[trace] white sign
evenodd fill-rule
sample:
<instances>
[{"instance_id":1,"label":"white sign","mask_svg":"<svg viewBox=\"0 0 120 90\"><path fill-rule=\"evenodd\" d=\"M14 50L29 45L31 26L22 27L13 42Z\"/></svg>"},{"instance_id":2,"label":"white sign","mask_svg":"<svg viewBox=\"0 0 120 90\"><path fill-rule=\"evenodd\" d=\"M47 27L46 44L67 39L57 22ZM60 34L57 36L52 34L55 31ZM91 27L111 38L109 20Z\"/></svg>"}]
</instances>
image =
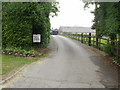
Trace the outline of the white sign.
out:
<instances>
[{"instance_id":1,"label":"white sign","mask_svg":"<svg viewBox=\"0 0 120 90\"><path fill-rule=\"evenodd\" d=\"M33 42L41 42L41 35L39 34L33 34Z\"/></svg>"}]
</instances>

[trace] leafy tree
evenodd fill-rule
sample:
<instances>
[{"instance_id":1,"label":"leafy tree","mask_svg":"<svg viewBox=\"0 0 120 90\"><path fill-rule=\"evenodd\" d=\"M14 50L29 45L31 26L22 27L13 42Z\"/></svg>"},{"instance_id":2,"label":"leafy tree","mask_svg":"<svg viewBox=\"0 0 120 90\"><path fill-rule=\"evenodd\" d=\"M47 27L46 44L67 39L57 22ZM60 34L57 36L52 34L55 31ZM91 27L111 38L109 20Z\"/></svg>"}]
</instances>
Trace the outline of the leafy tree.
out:
<instances>
[{"instance_id":1,"label":"leafy tree","mask_svg":"<svg viewBox=\"0 0 120 90\"><path fill-rule=\"evenodd\" d=\"M92 2L87 2L85 5L85 7L89 7L89 4L94 4L95 6L95 10L91 13L94 13L95 17L93 21L95 23L92 26L93 29L96 29L96 33L97 37L107 36L112 40L120 41L120 2L98 2L90 3ZM110 55L114 55L116 52L116 50L112 47L119 47L119 43L117 46L114 45L117 45L113 42L112 42L110 43L109 44L105 46L105 50L103 51L105 51Z\"/></svg>"},{"instance_id":2,"label":"leafy tree","mask_svg":"<svg viewBox=\"0 0 120 90\"><path fill-rule=\"evenodd\" d=\"M42 37L41 40L42 42L36 47L46 47L49 42L50 36L50 21L49 16L51 12L55 13L55 16L58 10L57 7L57 3L55 2L4 2L2 6L3 10L3 26L2 35L3 41L2 39L3 47L3 48L12 47L18 47L22 49L27 49L27 46L29 50L30 49L36 45L32 44L32 34L35 33L40 33Z\"/></svg>"},{"instance_id":3,"label":"leafy tree","mask_svg":"<svg viewBox=\"0 0 120 90\"><path fill-rule=\"evenodd\" d=\"M95 16L94 21L93 19L94 23L92 27L92 28L97 30L96 31L98 37L105 36L109 36L112 40L116 40L117 38L117 36L120 32L120 25L119 20L120 22L120 16L119 18L120 14L120 10L119 12L120 8L120 2L93 2L95 3L91 2L87 2L85 5L85 7L89 7L89 4L94 4L95 6L95 10L93 12Z\"/></svg>"}]
</instances>

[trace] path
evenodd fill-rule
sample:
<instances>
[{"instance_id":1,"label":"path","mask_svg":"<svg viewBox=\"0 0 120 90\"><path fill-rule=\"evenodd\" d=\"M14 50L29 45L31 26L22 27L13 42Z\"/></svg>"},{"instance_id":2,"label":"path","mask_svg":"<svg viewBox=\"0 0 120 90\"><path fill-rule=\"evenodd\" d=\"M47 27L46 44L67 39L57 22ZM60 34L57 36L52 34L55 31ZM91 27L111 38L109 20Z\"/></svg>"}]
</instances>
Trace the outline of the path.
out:
<instances>
[{"instance_id":1,"label":"path","mask_svg":"<svg viewBox=\"0 0 120 90\"><path fill-rule=\"evenodd\" d=\"M82 47L80 43L75 42L75 41L65 37L57 35L53 36L52 36L54 41L54 45L57 45L57 49L54 54L50 56L41 62L34 63L29 66L26 72L23 73L17 80L13 82L12 87L17 88L96 88L113 87L117 85L117 73L115 72L108 66L104 63L104 60L96 54L93 53L86 49Z\"/></svg>"}]
</instances>

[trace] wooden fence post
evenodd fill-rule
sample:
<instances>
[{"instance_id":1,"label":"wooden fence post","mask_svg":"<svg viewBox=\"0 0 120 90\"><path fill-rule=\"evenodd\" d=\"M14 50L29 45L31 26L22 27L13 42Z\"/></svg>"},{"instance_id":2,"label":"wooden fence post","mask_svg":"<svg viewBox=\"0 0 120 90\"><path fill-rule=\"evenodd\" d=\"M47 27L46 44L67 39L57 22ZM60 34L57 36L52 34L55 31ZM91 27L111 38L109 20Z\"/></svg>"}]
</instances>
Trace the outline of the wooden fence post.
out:
<instances>
[{"instance_id":1,"label":"wooden fence post","mask_svg":"<svg viewBox=\"0 0 120 90\"><path fill-rule=\"evenodd\" d=\"M89 37L87 38L89 38L88 45L91 46L91 33L89 33Z\"/></svg>"},{"instance_id":2,"label":"wooden fence post","mask_svg":"<svg viewBox=\"0 0 120 90\"><path fill-rule=\"evenodd\" d=\"M81 33L81 43L83 43L83 33Z\"/></svg>"},{"instance_id":3,"label":"wooden fence post","mask_svg":"<svg viewBox=\"0 0 120 90\"><path fill-rule=\"evenodd\" d=\"M107 44L109 44L109 38L107 41Z\"/></svg>"},{"instance_id":4,"label":"wooden fence post","mask_svg":"<svg viewBox=\"0 0 120 90\"><path fill-rule=\"evenodd\" d=\"M87 39L86 34L85 32L84 39L86 45L87 43Z\"/></svg>"},{"instance_id":5,"label":"wooden fence post","mask_svg":"<svg viewBox=\"0 0 120 90\"><path fill-rule=\"evenodd\" d=\"M78 40L78 35L76 31L76 34L75 39Z\"/></svg>"},{"instance_id":6,"label":"wooden fence post","mask_svg":"<svg viewBox=\"0 0 120 90\"><path fill-rule=\"evenodd\" d=\"M101 38L99 38L99 49L102 50L103 50L101 47Z\"/></svg>"},{"instance_id":7,"label":"wooden fence post","mask_svg":"<svg viewBox=\"0 0 120 90\"><path fill-rule=\"evenodd\" d=\"M79 34L77 34L77 39L79 42Z\"/></svg>"},{"instance_id":8,"label":"wooden fence post","mask_svg":"<svg viewBox=\"0 0 120 90\"><path fill-rule=\"evenodd\" d=\"M79 41L81 41L81 34L79 34Z\"/></svg>"},{"instance_id":9,"label":"wooden fence post","mask_svg":"<svg viewBox=\"0 0 120 90\"><path fill-rule=\"evenodd\" d=\"M98 43L99 39L98 36L97 38L96 36L96 47L99 48L99 41Z\"/></svg>"},{"instance_id":10,"label":"wooden fence post","mask_svg":"<svg viewBox=\"0 0 120 90\"><path fill-rule=\"evenodd\" d=\"M118 34L118 38L117 49L117 59L119 59L120 57L120 34ZM120 60L118 63L120 64ZM120 82L119 83L120 85Z\"/></svg>"}]
</instances>

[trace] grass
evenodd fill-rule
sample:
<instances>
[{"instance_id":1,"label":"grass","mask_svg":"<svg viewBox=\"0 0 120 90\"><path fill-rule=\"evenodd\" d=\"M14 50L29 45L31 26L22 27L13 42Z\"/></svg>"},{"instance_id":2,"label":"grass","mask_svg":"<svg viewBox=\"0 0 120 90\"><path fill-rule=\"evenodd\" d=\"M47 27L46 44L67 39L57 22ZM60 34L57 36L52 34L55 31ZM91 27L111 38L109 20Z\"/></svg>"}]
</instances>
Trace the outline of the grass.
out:
<instances>
[{"instance_id":1,"label":"grass","mask_svg":"<svg viewBox=\"0 0 120 90\"><path fill-rule=\"evenodd\" d=\"M27 64L29 64L38 60L39 59L29 58L25 58L12 56L2 55L2 75L12 72L12 71L21 67Z\"/></svg>"}]
</instances>

